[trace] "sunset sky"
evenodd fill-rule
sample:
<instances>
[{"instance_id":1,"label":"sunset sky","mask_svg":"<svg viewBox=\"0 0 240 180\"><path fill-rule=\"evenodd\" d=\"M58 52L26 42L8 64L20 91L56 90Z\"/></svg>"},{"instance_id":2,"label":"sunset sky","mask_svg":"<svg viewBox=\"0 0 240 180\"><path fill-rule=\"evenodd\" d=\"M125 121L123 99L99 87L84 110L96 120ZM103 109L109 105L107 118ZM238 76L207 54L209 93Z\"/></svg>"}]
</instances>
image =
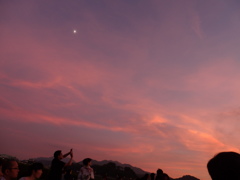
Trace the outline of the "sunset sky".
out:
<instances>
[{"instance_id":1,"label":"sunset sky","mask_svg":"<svg viewBox=\"0 0 240 180\"><path fill-rule=\"evenodd\" d=\"M174 179L188 174L203 180L210 180L206 166L208 160L220 151L239 151L240 143L239 137L240 127L240 37L240 1L236 0L160 0L38 0L0 0L0 122L1 126L0 137L1 148L0 154L9 154L21 159L52 156L54 151L60 149L65 152L73 148L75 162L87 157L97 160L114 160L135 166L149 172L155 172L159 167Z\"/></svg>"}]
</instances>

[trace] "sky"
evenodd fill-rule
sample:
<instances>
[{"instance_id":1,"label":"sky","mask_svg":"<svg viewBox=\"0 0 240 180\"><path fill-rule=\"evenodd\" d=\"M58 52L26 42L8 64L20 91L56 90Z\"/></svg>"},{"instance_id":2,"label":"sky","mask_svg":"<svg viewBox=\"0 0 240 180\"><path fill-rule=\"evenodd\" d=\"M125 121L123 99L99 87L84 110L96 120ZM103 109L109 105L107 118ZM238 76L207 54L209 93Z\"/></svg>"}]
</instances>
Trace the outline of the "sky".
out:
<instances>
[{"instance_id":1,"label":"sky","mask_svg":"<svg viewBox=\"0 0 240 180\"><path fill-rule=\"evenodd\" d=\"M97 160L114 160L135 166L149 172L155 172L159 167L173 179L186 175L191 175L203 180L210 180L206 167L207 161L220 151L232 151L239 152L240 108L240 70L239 38L240 26L240 2L236 0L210 0L206 1L188 0L114 0L51 0L34 1L30 0L0 0L0 122L1 126L0 137L1 148L0 153L12 155L22 159L37 157L51 157L54 151L60 149L64 153L73 148L74 160L78 162L87 157Z\"/></svg>"}]
</instances>

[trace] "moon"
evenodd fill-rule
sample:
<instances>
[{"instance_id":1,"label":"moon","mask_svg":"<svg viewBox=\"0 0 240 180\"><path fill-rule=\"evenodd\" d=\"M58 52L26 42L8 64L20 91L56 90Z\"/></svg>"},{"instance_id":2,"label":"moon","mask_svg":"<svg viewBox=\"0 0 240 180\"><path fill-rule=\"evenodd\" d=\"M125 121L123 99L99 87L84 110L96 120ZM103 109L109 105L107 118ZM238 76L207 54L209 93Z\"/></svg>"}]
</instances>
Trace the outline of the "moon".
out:
<instances>
[{"instance_id":1,"label":"moon","mask_svg":"<svg viewBox=\"0 0 240 180\"><path fill-rule=\"evenodd\" d=\"M76 34L77 32L76 28L75 30L74 28L73 33Z\"/></svg>"}]
</instances>

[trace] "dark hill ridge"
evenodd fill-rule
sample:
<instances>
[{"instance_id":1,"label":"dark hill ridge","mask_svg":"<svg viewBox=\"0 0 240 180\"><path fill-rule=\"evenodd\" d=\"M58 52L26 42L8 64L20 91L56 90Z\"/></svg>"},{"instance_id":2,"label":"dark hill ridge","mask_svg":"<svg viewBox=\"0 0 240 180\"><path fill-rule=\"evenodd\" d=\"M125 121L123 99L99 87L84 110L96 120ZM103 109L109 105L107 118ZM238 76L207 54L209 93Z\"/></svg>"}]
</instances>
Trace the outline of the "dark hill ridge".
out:
<instances>
[{"instance_id":1,"label":"dark hill ridge","mask_svg":"<svg viewBox=\"0 0 240 180\"><path fill-rule=\"evenodd\" d=\"M128 167L132 169L137 175L144 175L145 173L149 173L137 167L132 166L128 164L123 164L117 161L107 160L99 161L93 160L92 163L94 165L100 165L109 164L107 163L111 162L116 164L116 166L124 167L122 168L127 167ZM80 161L79 163L81 163Z\"/></svg>"},{"instance_id":2,"label":"dark hill ridge","mask_svg":"<svg viewBox=\"0 0 240 180\"><path fill-rule=\"evenodd\" d=\"M110 162L114 163L117 165L115 166L126 167L130 167L135 173L141 177L142 176L147 173L151 173L145 171L140 168L132 166L128 164L123 164L117 161L107 160L98 161L96 160L92 160L92 164L94 165L98 165L103 166L101 165L108 164ZM54 158L50 157L48 158L44 157L40 157L38 158L32 158L36 161L42 162L46 167L50 167L52 159ZM174 180L201 180L197 178L189 175L184 175L186 176L183 176L179 178L173 179ZM62 161L66 162L70 159L66 158ZM82 161L80 161L76 163L82 164Z\"/></svg>"},{"instance_id":3,"label":"dark hill ridge","mask_svg":"<svg viewBox=\"0 0 240 180\"><path fill-rule=\"evenodd\" d=\"M143 175L147 172L139 168L131 166L132 165L127 164L123 164L117 161L107 160L100 161L94 160L92 160L92 165L98 165L103 166L101 165L108 164L110 162L114 163L117 165L115 166L126 167L130 167L135 173L139 175ZM50 167L52 159L54 158L51 157L40 157L36 158L33 158L29 159L32 160L37 161L43 163L44 166L46 167ZM62 161L66 162L70 159L66 158ZM78 162L76 163L82 164L82 161ZM77 162L72 161L75 163Z\"/></svg>"},{"instance_id":4,"label":"dark hill ridge","mask_svg":"<svg viewBox=\"0 0 240 180\"><path fill-rule=\"evenodd\" d=\"M174 179L175 180L201 180L199 179L189 175L186 175L184 176L183 177Z\"/></svg>"},{"instance_id":5,"label":"dark hill ridge","mask_svg":"<svg viewBox=\"0 0 240 180\"><path fill-rule=\"evenodd\" d=\"M144 173L149 173L137 167L134 167L128 164L123 164L117 161L108 160L104 160L100 161L93 160L92 163L94 165L98 165L103 166L101 165L107 164L111 162L116 164L116 166L124 167L128 167L132 169L136 174L140 176L146 174ZM28 160L22 160L25 161L37 161L43 163L44 166L48 168L50 167L53 157L39 157L37 158L32 158ZM172 180L201 180L197 178L189 175L185 175L185 176L178 178ZM7 158L12 156L0 154L0 158ZM65 162L66 162L70 159L66 158L62 160ZM78 161L77 163L82 164L81 160L79 163Z\"/></svg>"}]
</instances>

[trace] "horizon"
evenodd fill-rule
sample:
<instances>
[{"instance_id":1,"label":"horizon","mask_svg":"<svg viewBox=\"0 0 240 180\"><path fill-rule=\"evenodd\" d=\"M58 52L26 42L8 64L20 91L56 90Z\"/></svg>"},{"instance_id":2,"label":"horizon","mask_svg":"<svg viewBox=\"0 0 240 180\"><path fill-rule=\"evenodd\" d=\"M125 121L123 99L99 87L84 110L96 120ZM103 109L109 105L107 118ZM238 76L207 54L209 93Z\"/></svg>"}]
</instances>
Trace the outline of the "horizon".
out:
<instances>
[{"instance_id":1,"label":"horizon","mask_svg":"<svg viewBox=\"0 0 240 180\"><path fill-rule=\"evenodd\" d=\"M28 160L42 158L51 159L49 158L53 159L55 157L51 156L53 157L37 157L25 158L21 159L15 156L13 156L6 154L1 154L0 152L0 155L4 155L12 157L18 159L19 161ZM130 164L119 162L121 161L115 160L106 159L100 160L93 159L91 160L99 162L106 161L107 161L119 163L123 165L129 165L133 167L135 167ZM73 159L73 162L79 163L83 161L82 160L78 160L78 161ZM71 159L68 157L64 158L61 160L64 161L64 162L68 160L66 159ZM138 168L142 170L141 168L137 167L135 168Z\"/></svg>"},{"instance_id":2,"label":"horizon","mask_svg":"<svg viewBox=\"0 0 240 180\"><path fill-rule=\"evenodd\" d=\"M127 166L127 167L129 166L133 168L136 168L144 172L145 173L156 173L156 172L159 168L161 169L160 167L154 172L145 171L145 170L139 167L131 165L132 164L123 163L117 160L110 160L106 159L100 160L92 159L93 163L92 166L96 165L98 164L94 164L94 161L99 162L107 161L108 162L112 162L116 164L117 167L119 163L121 167L121 165L123 166ZM24 159L20 159L14 156L13 156L6 154L1 154L0 152L0 155L5 155L18 159L20 161L30 160L35 159L33 160L38 159L46 159L50 161L55 158L53 157L33 157ZM178 177L175 178L180 178L186 176L190 176L194 177L190 174L184 174ZM67 157L65 158L64 158L60 161L66 162L71 158ZM73 163L81 163L82 161L83 160L79 160L79 161L73 159ZM140 175L145 175L143 174L137 174ZM171 177L171 176L169 173L168 175ZM35 161L38 162L42 162L40 161ZM195 177L195 178L199 178L197 177Z\"/></svg>"},{"instance_id":3,"label":"horizon","mask_svg":"<svg viewBox=\"0 0 240 180\"><path fill-rule=\"evenodd\" d=\"M206 165L209 159L219 152L226 151L239 152L239 118L240 84L238 77L240 66L239 44L240 16L240 2L236 0L222 0L200 1L196 0L170 1L109 0L75 1L56 0L50 1L15 0L11 1L1 1L0 12L1 17L0 24L1 37L0 48L0 122L1 126L0 137L1 151L5 154L11 154L20 158L43 156L51 156L55 150L61 149L64 154L73 148L75 160L90 157L94 159L115 159L154 173L158 167L163 167L163 171L175 178L185 174L190 174L203 180L210 180Z\"/></svg>"}]
</instances>

